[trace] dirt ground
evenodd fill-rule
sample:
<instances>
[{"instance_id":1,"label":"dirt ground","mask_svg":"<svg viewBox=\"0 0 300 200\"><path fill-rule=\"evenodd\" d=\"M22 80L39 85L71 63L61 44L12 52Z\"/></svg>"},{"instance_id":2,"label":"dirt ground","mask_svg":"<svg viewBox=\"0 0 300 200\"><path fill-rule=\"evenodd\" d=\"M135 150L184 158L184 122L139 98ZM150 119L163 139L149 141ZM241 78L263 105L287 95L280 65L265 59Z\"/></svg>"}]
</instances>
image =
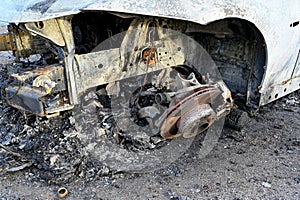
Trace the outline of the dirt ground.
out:
<instances>
[{"instance_id":1,"label":"dirt ground","mask_svg":"<svg viewBox=\"0 0 300 200\"><path fill-rule=\"evenodd\" d=\"M197 153L201 145L201 137L196 137L189 149L179 158L174 162L162 169L146 173L116 173L111 171L91 157L81 155L80 148L76 139L66 139L64 135L66 130L72 130L70 116L66 114L60 118L49 120L27 118L20 112L7 106L2 94L0 98L1 107L0 128L0 144L27 157L29 161L20 158L6 151L0 151L0 200L35 199L58 199L57 190L61 187L65 187L69 192L65 199L154 199L184 200L197 199L270 199L274 200L285 199L300 199L300 90L291 94L252 113L248 122L241 131L238 131L225 127L217 143L209 154L203 158L199 158ZM13 70L3 63L0 68L1 92L8 80L7 72ZM8 157L12 157L11 163L22 167L29 164L23 171L12 168L14 172L5 172L3 166ZM65 155L60 160L60 165L50 166L56 150ZM13 56L9 53L0 54L0 63L12 62ZM34 159L34 163L29 162Z\"/></svg>"},{"instance_id":2,"label":"dirt ground","mask_svg":"<svg viewBox=\"0 0 300 200\"><path fill-rule=\"evenodd\" d=\"M122 173L98 177L92 181L81 179L65 184L50 184L39 179L34 179L34 171L29 169L14 173L10 173L0 176L1 183L0 188L1 199L57 199L57 189L62 185L70 191L66 199L170 199L174 200L203 199L300 199L300 183L300 109L299 105L300 91L262 108L256 116L251 119L241 132L225 129L215 148L204 159L198 159L194 152L197 152L197 140L192 146L181 158L165 168L154 172L142 174L130 174Z\"/></svg>"}]
</instances>

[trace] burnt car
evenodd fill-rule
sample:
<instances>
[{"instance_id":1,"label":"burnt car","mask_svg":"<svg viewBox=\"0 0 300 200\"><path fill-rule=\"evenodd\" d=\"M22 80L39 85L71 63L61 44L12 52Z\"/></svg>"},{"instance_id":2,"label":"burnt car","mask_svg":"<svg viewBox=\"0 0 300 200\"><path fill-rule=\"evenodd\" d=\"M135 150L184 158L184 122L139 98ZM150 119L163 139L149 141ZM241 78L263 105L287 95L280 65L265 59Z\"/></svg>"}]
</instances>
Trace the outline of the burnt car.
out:
<instances>
[{"instance_id":1,"label":"burnt car","mask_svg":"<svg viewBox=\"0 0 300 200\"><path fill-rule=\"evenodd\" d=\"M199 132L206 130L215 121L229 112L234 103L256 109L300 88L300 24L300 5L296 1L241 1L167 0L162 1L150 0L131 1L109 0L74 1L52 0L11 1L5 0L0 8L1 14L0 20L8 23L8 33L0 36L0 50L13 52L18 61L36 54L41 55L40 63L26 65L21 73L11 74L12 80L5 90L8 104L21 110L41 116L52 117L81 103L81 96L92 87L100 94L119 97L126 88L122 81L127 79L141 77L127 100L130 116L135 123L142 126L149 123L146 119L155 119L154 124L159 127L161 136L169 140L180 136L188 138L195 135L194 127L200 128Z\"/></svg>"}]
</instances>

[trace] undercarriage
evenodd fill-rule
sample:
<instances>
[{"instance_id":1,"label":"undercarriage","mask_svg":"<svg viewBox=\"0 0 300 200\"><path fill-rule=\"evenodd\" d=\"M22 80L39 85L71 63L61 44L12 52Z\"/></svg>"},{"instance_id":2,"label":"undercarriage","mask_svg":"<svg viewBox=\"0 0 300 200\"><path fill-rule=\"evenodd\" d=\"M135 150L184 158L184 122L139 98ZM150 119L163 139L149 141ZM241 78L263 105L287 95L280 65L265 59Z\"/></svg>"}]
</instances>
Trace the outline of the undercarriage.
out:
<instances>
[{"instance_id":1,"label":"undercarriage","mask_svg":"<svg viewBox=\"0 0 300 200\"><path fill-rule=\"evenodd\" d=\"M173 138L181 134L190 138L191 130L180 130L183 129L191 129L190 125L204 120L202 129L205 130L213 121L229 111L232 104L230 92L220 78L216 76L216 68L206 52L193 39L182 34L188 27L186 22L150 17L135 17L123 18L107 14L97 15L93 13L89 13L72 17L68 17L32 23L9 26L9 34L2 36L6 43L2 45L2 50L13 50L17 58L26 58L33 54L41 54L43 62L39 67L35 64L29 65L33 70L17 74L12 74L12 82L6 89L7 100L10 105L24 111L28 111L40 116L45 116L49 117L56 116L62 111L68 110L80 103L79 98L88 89L106 86L109 96L120 95L116 93L118 81L134 77L144 76L144 82L147 82L147 73L158 73L158 80L154 83L147 83L153 86L149 95L145 95L144 87L145 83L140 83L136 86L141 88L137 95L142 95L144 99L153 99L156 105L163 105L166 109L157 125L161 127L161 135L165 138ZM142 121L154 114L140 114L157 108L150 104L146 106L132 105L138 107L133 118L143 118L134 120ZM191 115L192 109L204 110L204 114L193 119L184 115ZM213 109L211 105L220 97L222 102ZM170 78L170 70L178 72L174 78ZM181 117L188 123L178 127ZM93 16L90 24L86 24L84 20ZM179 133L175 132L170 134L170 129L178 129ZM100 27L95 25L102 22ZM102 33L106 29L107 35Z\"/></svg>"},{"instance_id":2,"label":"undercarriage","mask_svg":"<svg viewBox=\"0 0 300 200\"><path fill-rule=\"evenodd\" d=\"M152 169L165 163L169 163L182 154L196 135L210 138L205 146L209 149L213 147L223 126L224 118L236 105L256 108L259 101L258 87L261 82L263 71L261 64L264 60L255 49L263 45L263 41L257 41L256 32L249 33L251 25L234 19L230 19L205 26L179 20L154 17L128 15L117 13L85 12L77 15L37 22L33 22L16 25L11 23L8 28L9 33L1 36L0 50L12 50L16 58L16 70L10 74L10 80L3 92L8 104L26 113L30 113L40 117L52 118L70 111L75 120L76 134L84 147L84 151L99 159L103 163L118 171L138 171L147 168ZM106 130L105 134L98 130L102 128ZM176 138L184 138L184 140L172 140ZM240 116L232 121L238 121Z\"/></svg>"}]
</instances>

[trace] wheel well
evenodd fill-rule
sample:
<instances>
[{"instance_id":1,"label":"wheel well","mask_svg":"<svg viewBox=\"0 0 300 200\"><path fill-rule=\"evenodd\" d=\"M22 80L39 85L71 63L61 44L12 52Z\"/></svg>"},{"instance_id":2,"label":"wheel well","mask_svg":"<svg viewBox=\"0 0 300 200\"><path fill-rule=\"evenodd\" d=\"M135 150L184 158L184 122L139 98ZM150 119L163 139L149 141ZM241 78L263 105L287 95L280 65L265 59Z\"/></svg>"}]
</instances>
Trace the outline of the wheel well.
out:
<instances>
[{"instance_id":1,"label":"wheel well","mask_svg":"<svg viewBox=\"0 0 300 200\"><path fill-rule=\"evenodd\" d=\"M241 102L241 105L254 105L258 106L260 97L259 88L263 78L266 59L266 48L265 41L262 34L254 24L246 20L235 18L228 18L209 23L208 25L200 25L195 23L178 20L169 19L174 27L179 24L185 23L186 29L181 31L195 39L200 44L204 47L211 56L217 65L224 81L231 91L236 102ZM80 54L89 52L102 41L116 34L127 30L133 18L140 16L135 16L131 18L123 18L111 13L99 12L83 12L73 17L72 24L76 48L76 53ZM112 44L111 48L120 46L120 43ZM115 41L123 41L120 38Z\"/></svg>"},{"instance_id":2,"label":"wheel well","mask_svg":"<svg viewBox=\"0 0 300 200\"><path fill-rule=\"evenodd\" d=\"M215 21L207 25L198 27L197 32L193 31L187 33L190 35L202 45L208 52L214 60L218 67L224 81L230 89L236 102L241 105L258 106L260 97L259 88L261 84L265 70L266 59L267 53L265 41L263 35L253 23L245 20L234 18L229 18L218 21Z\"/></svg>"}]
</instances>

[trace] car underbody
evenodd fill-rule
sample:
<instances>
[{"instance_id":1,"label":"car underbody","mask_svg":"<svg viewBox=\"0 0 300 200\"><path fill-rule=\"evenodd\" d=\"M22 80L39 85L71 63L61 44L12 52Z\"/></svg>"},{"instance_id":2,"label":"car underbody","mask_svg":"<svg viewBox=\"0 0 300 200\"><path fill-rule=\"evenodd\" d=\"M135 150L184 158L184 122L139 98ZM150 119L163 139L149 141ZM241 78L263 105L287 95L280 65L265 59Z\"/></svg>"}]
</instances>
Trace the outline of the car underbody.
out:
<instances>
[{"instance_id":1,"label":"car underbody","mask_svg":"<svg viewBox=\"0 0 300 200\"><path fill-rule=\"evenodd\" d=\"M184 114L196 109L209 113L194 119L185 116L185 120L190 126L195 122L204 121L202 126L207 127L215 120L229 112L233 104L232 97L236 104L256 108L259 104L260 95L258 91L264 73L265 51L263 38L255 26L248 22L234 18L217 21L206 26L174 19L105 12L84 12L79 14L44 21L15 24L10 24L8 28L9 33L1 36L1 50L12 50L19 61L36 54L41 55L40 61L28 64L21 73L11 75L12 81L6 89L7 100L10 105L24 111L30 112L40 116L57 116L60 112L71 109L80 102L80 96L90 89L100 90L104 88L109 96L118 96L118 88L121 80L136 77L144 77L148 82L138 83L136 87L140 87L142 92L135 96L136 103L142 98L152 99L147 105L133 105L139 108L134 118L151 118L158 106L162 106L166 109L161 115L165 117L159 123L162 134L165 138L172 138L177 137L177 133L168 135L172 127L166 128L166 124L175 124L182 119ZM150 73L155 73L156 80L152 80L148 77ZM213 110L211 105L215 103L219 101ZM143 91L147 83L148 91ZM146 110L153 113L145 115ZM213 71L217 68L218 73Z\"/></svg>"}]
</instances>

